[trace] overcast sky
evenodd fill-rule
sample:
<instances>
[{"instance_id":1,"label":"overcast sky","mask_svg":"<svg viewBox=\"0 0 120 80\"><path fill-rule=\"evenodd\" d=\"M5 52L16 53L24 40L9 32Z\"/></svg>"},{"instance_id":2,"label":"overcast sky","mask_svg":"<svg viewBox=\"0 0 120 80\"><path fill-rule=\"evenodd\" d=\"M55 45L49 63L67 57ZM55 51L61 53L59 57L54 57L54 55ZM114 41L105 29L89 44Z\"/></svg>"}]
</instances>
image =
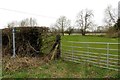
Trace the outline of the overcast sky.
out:
<instances>
[{"instance_id":1,"label":"overcast sky","mask_svg":"<svg viewBox=\"0 0 120 80\"><path fill-rule=\"evenodd\" d=\"M105 8L109 5L112 5L113 8L117 8L119 0L1 0L0 2L0 28L2 28L6 26L9 22L15 21L19 21L26 18L32 17L37 19L37 21L38 25L43 26L49 26L55 22L57 18L58 18L62 15L63 15L72 20L72 24L74 24L76 17L79 11L83 9L89 9L93 10L95 23L99 25L103 25L104 12ZM19 13L6 10L1 9L2 8L7 9L20 11L23 12L27 12L25 13ZM36 15L30 15L32 14L37 14ZM32 13L31 14L26 14L28 13Z\"/></svg>"}]
</instances>

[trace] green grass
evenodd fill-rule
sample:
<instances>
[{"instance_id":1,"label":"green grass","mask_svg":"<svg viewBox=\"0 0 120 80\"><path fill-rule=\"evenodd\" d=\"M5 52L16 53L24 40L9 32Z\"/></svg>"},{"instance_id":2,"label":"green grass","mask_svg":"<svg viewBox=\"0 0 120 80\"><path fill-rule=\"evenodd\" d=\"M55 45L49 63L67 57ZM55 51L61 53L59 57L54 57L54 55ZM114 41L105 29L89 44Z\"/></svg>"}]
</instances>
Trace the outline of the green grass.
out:
<instances>
[{"instance_id":1,"label":"green grass","mask_svg":"<svg viewBox=\"0 0 120 80\"><path fill-rule=\"evenodd\" d=\"M118 71L106 69L105 68L101 68L94 66L91 64L84 62L82 64L78 63L76 63L68 61L63 61L63 59L59 60L56 60L49 63L44 64L39 66L36 68L35 67L31 68L25 68L15 71L4 71L3 74L3 78L106 78L111 77L116 78L120 77L119 75L118 77ZM71 44L64 41L69 41L86 42L111 42L116 43L118 42L118 38L109 38L103 37L91 36L87 36L73 35L69 36L65 35L67 36L62 36L62 45L71 46L69 45L78 46L84 47L88 46L88 45L80 44ZM104 47L104 45L89 45L90 47ZM72 48L65 47L61 47L63 48L61 49L70 50L69 54L71 54L71 52ZM107 51L97 50L91 50L92 53L92 51L96 52L100 52L103 53ZM76 50L80 50L81 52L81 50L85 51L89 49L78 49L80 48L76 49ZM119 47L111 45L113 46L110 47L113 48L117 49ZM113 52L110 53L114 54L118 54L119 53ZM81 56L78 54L80 53L76 54L76 56ZM102 54L100 54L96 56L98 56L98 57ZM61 54L64 55L65 57L65 54Z\"/></svg>"},{"instance_id":2,"label":"green grass","mask_svg":"<svg viewBox=\"0 0 120 80\"><path fill-rule=\"evenodd\" d=\"M66 41L82 42L99 42L112 43L118 43L118 38L110 38L104 37L92 36L88 36L74 35L69 35L71 36L65 35L67 36L62 36L62 45L69 46L67 45L72 46L74 46L85 47L83 50L84 51L88 50L86 47L91 47L96 48L107 48L107 45L105 44L95 44L97 43L93 44L87 44L79 43L81 44L75 43L70 43ZM109 47L111 49L118 49L118 45L110 44ZM106 50L99 50L100 52L104 52L105 54ZM91 51L96 51L92 49L91 49ZM115 52L114 54L119 54ZM65 49L67 48L66 46ZM112 53L114 52L109 52ZM64 49L64 46L63 47Z\"/></svg>"},{"instance_id":3,"label":"green grass","mask_svg":"<svg viewBox=\"0 0 120 80\"><path fill-rule=\"evenodd\" d=\"M10 72L5 72L3 77L6 78L100 78L111 77L116 78L118 77L118 73L117 75L116 71L104 69L98 68L94 66L82 64L83 65L75 63L61 60L55 60L57 61L52 61L52 62L48 64L48 63L38 67L37 68L23 69L13 72L12 71Z\"/></svg>"},{"instance_id":4,"label":"green grass","mask_svg":"<svg viewBox=\"0 0 120 80\"><path fill-rule=\"evenodd\" d=\"M118 38L108 38L104 37L92 36L87 36L73 35L69 36L65 35L67 36L62 36L62 42L61 40L62 46L62 48L66 50L72 50L72 47L69 46L82 47L84 48L74 48L74 50L87 51L89 50L89 52L100 53L100 54L105 53L103 54L107 53L107 50L105 50L107 48L107 43L118 43ZM67 41L82 42L105 42L106 44L101 44L91 43L93 44L89 43L90 44L82 43L75 43L67 42ZM118 49L118 45L112 44L110 44L109 47L109 49ZM118 51L114 51L110 50L109 52L110 54L114 54L118 55ZM104 50L99 49L89 49L86 47L97 48L104 48Z\"/></svg>"},{"instance_id":5,"label":"green grass","mask_svg":"<svg viewBox=\"0 0 120 80\"><path fill-rule=\"evenodd\" d=\"M78 35L72 35L68 36L70 35L64 35L66 36L62 36L62 41L74 41L87 42L118 42L118 38L112 38L104 37L100 37L92 35L91 36L89 35L84 36Z\"/></svg>"},{"instance_id":6,"label":"green grass","mask_svg":"<svg viewBox=\"0 0 120 80\"><path fill-rule=\"evenodd\" d=\"M66 58L67 56L69 60L70 59L72 59L68 57L72 57L74 55L76 58L77 56L77 61L79 62L83 62L83 60L85 60L89 58L96 59L94 60L90 60L98 63L96 63L98 66L102 66L106 67L107 66L107 62L102 62L103 63L105 64L99 64L99 61L100 63L102 59L103 60L106 61L107 59L107 52L110 52L108 53L112 55L109 55L109 58L119 59L118 58L118 56L110 56L113 55L117 55L119 54L118 51L106 50L108 45L106 44L95 44L97 43L92 44L80 43L74 43L68 42L66 41L81 42L98 42L113 43L118 43L118 38L113 38L101 37L90 35L92 36L88 35L86 36L76 35L65 35L67 36L62 36L62 56ZM109 47L109 49L118 49L118 45L110 44ZM116 59L116 61L112 59L109 59L109 62L111 64L113 64L113 62L118 62ZM119 67L117 63L114 63L114 64L115 66L110 67L112 68L117 68ZM86 47L97 48L104 48L104 50L98 49L91 49ZM84 57L86 58L81 58L81 56ZM77 48L79 47L84 47L82 48ZM87 53L87 52L91 52L92 53ZM93 55L91 56L88 55ZM72 46L74 47L71 47ZM79 52L76 52L77 51ZM94 57L95 56L97 57Z\"/></svg>"}]
</instances>

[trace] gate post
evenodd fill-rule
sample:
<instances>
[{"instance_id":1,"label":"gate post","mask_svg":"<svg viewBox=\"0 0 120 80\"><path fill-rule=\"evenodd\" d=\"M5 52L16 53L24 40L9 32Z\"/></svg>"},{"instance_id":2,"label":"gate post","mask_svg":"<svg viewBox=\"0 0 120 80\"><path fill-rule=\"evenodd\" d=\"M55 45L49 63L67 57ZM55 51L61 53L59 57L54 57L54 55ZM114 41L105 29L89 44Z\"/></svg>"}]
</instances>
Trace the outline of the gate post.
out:
<instances>
[{"instance_id":1,"label":"gate post","mask_svg":"<svg viewBox=\"0 0 120 80\"><path fill-rule=\"evenodd\" d=\"M108 69L109 61L109 43L107 43L107 67Z\"/></svg>"},{"instance_id":2,"label":"gate post","mask_svg":"<svg viewBox=\"0 0 120 80\"><path fill-rule=\"evenodd\" d=\"M12 30L13 38L13 53L12 57L15 58L16 53L15 52L15 29L14 26Z\"/></svg>"},{"instance_id":3,"label":"gate post","mask_svg":"<svg viewBox=\"0 0 120 80\"><path fill-rule=\"evenodd\" d=\"M71 45L72 49L72 59L74 63L73 54L73 41L72 43L72 47Z\"/></svg>"},{"instance_id":4,"label":"gate post","mask_svg":"<svg viewBox=\"0 0 120 80\"><path fill-rule=\"evenodd\" d=\"M57 51L57 57L56 55L57 59L61 58L61 51L60 47L61 41L61 37L59 33L57 36L56 34L56 43L58 44Z\"/></svg>"}]
</instances>

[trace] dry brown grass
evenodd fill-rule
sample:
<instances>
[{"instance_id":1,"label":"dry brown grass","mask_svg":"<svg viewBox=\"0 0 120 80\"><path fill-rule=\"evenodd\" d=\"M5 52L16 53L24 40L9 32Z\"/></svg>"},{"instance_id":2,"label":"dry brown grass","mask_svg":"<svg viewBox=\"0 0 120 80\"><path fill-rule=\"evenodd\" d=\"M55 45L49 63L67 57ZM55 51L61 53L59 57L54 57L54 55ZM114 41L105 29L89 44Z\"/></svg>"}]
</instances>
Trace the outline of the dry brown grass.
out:
<instances>
[{"instance_id":1,"label":"dry brown grass","mask_svg":"<svg viewBox=\"0 0 120 80\"><path fill-rule=\"evenodd\" d=\"M7 57L3 57L3 70L8 71L12 71L10 70L14 71L24 68L30 68L34 66L35 67L36 67L40 66L43 62L42 58L43 59L42 57L21 57L17 56L16 58L11 58L11 56L5 56Z\"/></svg>"},{"instance_id":2,"label":"dry brown grass","mask_svg":"<svg viewBox=\"0 0 120 80\"><path fill-rule=\"evenodd\" d=\"M54 51L47 55L35 57L23 57L17 56L14 58L13 58L9 55L4 56L3 59L3 70L6 71L14 71L19 70L25 68L37 67L41 65L41 64L48 63L52 61L51 58L54 54L51 53L56 52L56 50L54 50Z\"/></svg>"}]
</instances>

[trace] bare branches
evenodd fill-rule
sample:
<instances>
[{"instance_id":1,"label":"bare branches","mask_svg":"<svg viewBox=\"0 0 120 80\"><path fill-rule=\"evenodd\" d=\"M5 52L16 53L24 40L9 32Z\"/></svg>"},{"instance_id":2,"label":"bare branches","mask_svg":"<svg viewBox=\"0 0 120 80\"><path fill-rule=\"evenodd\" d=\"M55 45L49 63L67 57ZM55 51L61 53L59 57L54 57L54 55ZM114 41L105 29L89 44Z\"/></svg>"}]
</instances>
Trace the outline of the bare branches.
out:
<instances>
[{"instance_id":1,"label":"bare branches","mask_svg":"<svg viewBox=\"0 0 120 80\"><path fill-rule=\"evenodd\" d=\"M19 26L22 27L33 26L37 25L36 19L32 18L27 18L21 21L20 22Z\"/></svg>"},{"instance_id":2,"label":"bare branches","mask_svg":"<svg viewBox=\"0 0 120 80\"><path fill-rule=\"evenodd\" d=\"M92 17L94 16L92 10L85 9L85 10L80 11L78 15L77 14L77 18L76 22L80 28L83 36L84 34L85 36L86 29L90 27L90 26L93 22L92 21Z\"/></svg>"},{"instance_id":3,"label":"bare branches","mask_svg":"<svg viewBox=\"0 0 120 80\"><path fill-rule=\"evenodd\" d=\"M110 27L116 23L118 18L117 15L117 10L112 8L112 6L110 4L105 10L105 15L104 20L106 24Z\"/></svg>"},{"instance_id":4,"label":"bare branches","mask_svg":"<svg viewBox=\"0 0 120 80\"><path fill-rule=\"evenodd\" d=\"M28 40L28 45L31 49L37 53L41 52L36 50L35 49L35 48L31 46L30 42Z\"/></svg>"},{"instance_id":5,"label":"bare branches","mask_svg":"<svg viewBox=\"0 0 120 80\"><path fill-rule=\"evenodd\" d=\"M7 27L10 28L15 27L19 26L17 27L28 27L28 26L32 27L37 25L37 22L35 18L28 18L24 19L18 22L17 21L13 21L10 23L8 23Z\"/></svg>"},{"instance_id":6,"label":"bare branches","mask_svg":"<svg viewBox=\"0 0 120 80\"><path fill-rule=\"evenodd\" d=\"M56 20L56 24L55 25L58 29L61 33L62 31L62 35L64 35L65 28L66 28L71 26L71 21L70 20L65 17L67 16L62 16Z\"/></svg>"}]
</instances>

